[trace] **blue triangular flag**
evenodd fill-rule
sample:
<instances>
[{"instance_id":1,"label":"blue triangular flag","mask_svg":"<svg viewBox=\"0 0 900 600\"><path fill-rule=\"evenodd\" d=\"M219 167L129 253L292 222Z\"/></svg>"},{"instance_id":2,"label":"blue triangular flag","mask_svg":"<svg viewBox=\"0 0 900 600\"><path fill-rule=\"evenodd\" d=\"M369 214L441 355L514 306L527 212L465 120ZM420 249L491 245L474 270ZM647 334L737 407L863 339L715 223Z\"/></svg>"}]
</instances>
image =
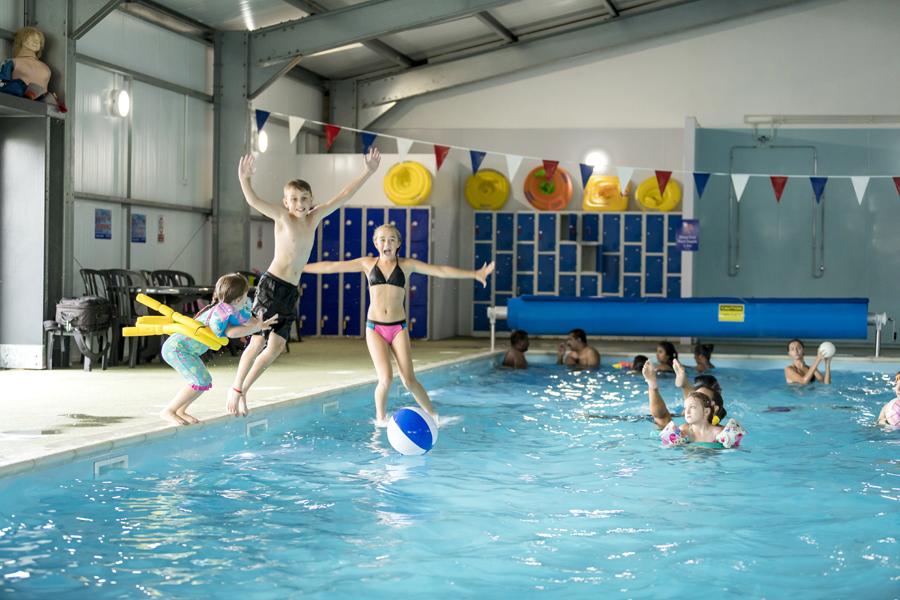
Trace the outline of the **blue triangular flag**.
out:
<instances>
[{"instance_id":1,"label":"blue triangular flag","mask_svg":"<svg viewBox=\"0 0 900 600\"><path fill-rule=\"evenodd\" d=\"M377 133L367 132L361 132L362 150L363 154L368 154L369 150L377 137Z\"/></svg>"},{"instance_id":2,"label":"blue triangular flag","mask_svg":"<svg viewBox=\"0 0 900 600\"><path fill-rule=\"evenodd\" d=\"M486 155L486 152L473 150L470 150L470 155L472 167L473 174L477 173Z\"/></svg>"},{"instance_id":3,"label":"blue triangular flag","mask_svg":"<svg viewBox=\"0 0 900 600\"><path fill-rule=\"evenodd\" d=\"M583 187L586 188L589 180L593 173L594 169L593 165L579 163L579 165Z\"/></svg>"},{"instance_id":4,"label":"blue triangular flag","mask_svg":"<svg viewBox=\"0 0 900 600\"><path fill-rule=\"evenodd\" d=\"M828 179L827 177L809 177L814 191L816 202L819 203Z\"/></svg>"},{"instance_id":5,"label":"blue triangular flag","mask_svg":"<svg viewBox=\"0 0 900 600\"><path fill-rule=\"evenodd\" d=\"M706 186L710 177L710 173L695 172L693 175L695 183L698 198L701 198L704 192Z\"/></svg>"},{"instance_id":6,"label":"blue triangular flag","mask_svg":"<svg viewBox=\"0 0 900 600\"><path fill-rule=\"evenodd\" d=\"M256 109L255 112L256 123L257 127L257 131L262 131L263 128L267 120L270 115L270 112L258 109Z\"/></svg>"}]
</instances>

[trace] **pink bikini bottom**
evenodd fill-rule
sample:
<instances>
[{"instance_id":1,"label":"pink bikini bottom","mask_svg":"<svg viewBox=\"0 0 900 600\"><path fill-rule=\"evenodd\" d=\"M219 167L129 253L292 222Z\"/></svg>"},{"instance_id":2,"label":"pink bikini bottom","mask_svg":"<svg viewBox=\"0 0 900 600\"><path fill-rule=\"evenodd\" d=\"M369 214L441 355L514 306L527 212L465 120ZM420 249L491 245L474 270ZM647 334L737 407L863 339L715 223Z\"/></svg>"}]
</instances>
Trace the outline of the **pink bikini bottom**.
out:
<instances>
[{"instance_id":1,"label":"pink bikini bottom","mask_svg":"<svg viewBox=\"0 0 900 600\"><path fill-rule=\"evenodd\" d=\"M406 320L390 323L384 323L367 320L366 324L368 328L373 330L385 340L390 346L394 339L401 331L407 327Z\"/></svg>"}]
</instances>

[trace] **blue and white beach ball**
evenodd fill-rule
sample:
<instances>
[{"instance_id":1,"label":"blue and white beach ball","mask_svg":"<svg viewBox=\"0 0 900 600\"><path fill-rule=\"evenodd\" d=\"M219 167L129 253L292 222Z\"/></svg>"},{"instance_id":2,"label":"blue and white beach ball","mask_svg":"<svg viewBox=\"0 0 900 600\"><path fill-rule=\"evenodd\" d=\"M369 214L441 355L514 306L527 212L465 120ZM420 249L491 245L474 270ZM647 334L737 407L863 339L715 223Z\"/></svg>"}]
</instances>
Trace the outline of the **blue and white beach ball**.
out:
<instances>
[{"instance_id":1,"label":"blue and white beach ball","mask_svg":"<svg viewBox=\"0 0 900 600\"><path fill-rule=\"evenodd\" d=\"M437 441L438 433L437 427L432 417L425 411L418 407L406 407L395 412L388 423L387 432L388 440L394 449L404 455L422 455L429 451Z\"/></svg>"}]
</instances>

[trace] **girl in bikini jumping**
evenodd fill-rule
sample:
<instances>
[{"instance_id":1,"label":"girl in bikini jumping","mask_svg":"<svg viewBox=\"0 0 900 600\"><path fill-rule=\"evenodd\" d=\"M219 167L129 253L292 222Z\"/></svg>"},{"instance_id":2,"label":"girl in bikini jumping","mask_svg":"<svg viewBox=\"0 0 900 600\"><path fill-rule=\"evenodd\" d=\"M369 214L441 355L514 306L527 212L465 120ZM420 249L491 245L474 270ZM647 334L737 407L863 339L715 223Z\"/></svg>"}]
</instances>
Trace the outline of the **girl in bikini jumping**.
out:
<instances>
[{"instance_id":1,"label":"girl in bikini jumping","mask_svg":"<svg viewBox=\"0 0 900 600\"><path fill-rule=\"evenodd\" d=\"M466 279L473 278L485 286L487 277L494 271L494 262L487 263L477 270L465 270L443 265L435 265L397 256L402 239L399 231L394 225L386 224L377 228L373 235L373 242L379 253L379 257L363 257L346 261L327 261L307 264L304 272L323 274L360 271L366 274L369 284L370 305L367 314L366 343L378 377L378 383L375 390L376 425L387 426L387 399L393 375L390 357L393 353L403 383L421 407L437 420L437 414L425 390L416 378L413 367L409 334L407 328L405 305L407 276L416 273L444 278Z\"/></svg>"}]
</instances>

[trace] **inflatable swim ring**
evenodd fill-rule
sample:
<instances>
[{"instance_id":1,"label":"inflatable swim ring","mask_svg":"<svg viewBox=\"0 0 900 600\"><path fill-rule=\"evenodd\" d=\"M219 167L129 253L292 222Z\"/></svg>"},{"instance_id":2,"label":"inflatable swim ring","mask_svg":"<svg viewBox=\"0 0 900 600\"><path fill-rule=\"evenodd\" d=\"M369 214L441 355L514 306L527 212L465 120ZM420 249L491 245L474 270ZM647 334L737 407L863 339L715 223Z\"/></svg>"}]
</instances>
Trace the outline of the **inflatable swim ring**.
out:
<instances>
[{"instance_id":1,"label":"inflatable swim ring","mask_svg":"<svg viewBox=\"0 0 900 600\"><path fill-rule=\"evenodd\" d=\"M506 177L498 171L491 169L482 169L468 177L465 186L465 196L469 204L476 210L499 210L507 201L510 190L510 184Z\"/></svg>"},{"instance_id":2,"label":"inflatable swim ring","mask_svg":"<svg viewBox=\"0 0 900 600\"><path fill-rule=\"evenodd\" d=\"M637 188L635 196L640 205L646 209L667 212L673 210L681 201L682 193L680 184L675 179L670 179L667 184L665 189L665 193L661 195L659 189L659 185L655 176L651 176L643 181Z\"/></svg>"},{"instance_id":3,"label":"inflatable swim ring","mask_svg":"<svg viewBox=\"0 0 900 600\"><path fill-rule=\"evenodd\" d=\"M386 195L393 203L403 206L413 206L421 204L429 197L432 187L432 180L431 173L420 163L413 161L406 161L393 165L384 177L384 191Z\"/></svg>"},{"instance_id":4,"label":"inflatable swim ring","mask_svg":"<svg viewBox=\"0 0 900 600\"><path fill-rule=\"evenodd\" d=\"M633 189L633 185L630 181L626 187L625 195L621 193L619 178L615 176L606 176L592 175L584 189L583 200L583 211L626 211L628 206L628 196Z\"/></svg>"},{"instance_id":5,"label":"inflatable swim ring","mask_svg":"<svg viewBox=\"0 0 900 600\"><path fill-rule=\"evenodd\" d=\"M525 179L524 186L524 194L529 203L535 208L542 211L562 210L567 206L572 197L573 191L572 180L568 172L561 168L557 168L551 181L547 179L545 169L541 166L532 170Z\"/></svg>"}]
</instances>

